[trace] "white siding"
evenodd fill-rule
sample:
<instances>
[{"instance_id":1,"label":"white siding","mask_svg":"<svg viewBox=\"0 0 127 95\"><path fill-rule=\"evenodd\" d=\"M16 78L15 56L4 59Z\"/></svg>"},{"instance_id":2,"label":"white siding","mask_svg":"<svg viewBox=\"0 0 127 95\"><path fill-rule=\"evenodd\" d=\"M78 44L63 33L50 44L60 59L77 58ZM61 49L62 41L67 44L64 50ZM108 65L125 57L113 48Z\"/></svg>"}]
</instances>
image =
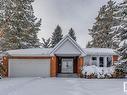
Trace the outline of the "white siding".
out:
<instances>
[{"instance_id":1,"label":"white siding","mask_svg":"<svg viewBox=\"0 0 127 95\"><path fill-rule=\"evenodd\" d=\"M50 59L9 59L9 77L46 77L50 76Z\"/></svg>"},{"instance_id":2,"label":"white siding","mask_svg":"<svg viewBox=\"0 0 127 95\"><path fill-rule=\"evenodd\" d=\"M58 54L63 54L67 55L70 54L75 55L73 54L80 55L82 53L68 40L65 42L64 43L59 49L58 47L58 50L54 53L56 54L60 55Z\"/></svg>"}]
</instances>

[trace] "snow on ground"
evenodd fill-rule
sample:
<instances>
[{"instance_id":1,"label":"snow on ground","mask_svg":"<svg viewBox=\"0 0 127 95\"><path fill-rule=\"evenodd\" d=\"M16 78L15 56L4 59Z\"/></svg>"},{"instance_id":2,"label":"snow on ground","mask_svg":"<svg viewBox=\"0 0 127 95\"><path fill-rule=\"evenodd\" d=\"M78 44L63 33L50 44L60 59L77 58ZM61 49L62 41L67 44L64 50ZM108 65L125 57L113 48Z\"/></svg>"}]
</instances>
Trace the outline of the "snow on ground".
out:
<instances>
[{"instance_id":1,"label":"snow on ground","mask_svg":"<svg viewBox=\"0 0 127 95\"><path fill-rule=\"evenodd\" d=\"M7 78L9 79L4 79L0 80L0 95L127 95L123 91L123 82L127 81L127 80L123 79L99 79L101 80L95 79L89 79L71 78Z\"/></svg>"}]
</instances>

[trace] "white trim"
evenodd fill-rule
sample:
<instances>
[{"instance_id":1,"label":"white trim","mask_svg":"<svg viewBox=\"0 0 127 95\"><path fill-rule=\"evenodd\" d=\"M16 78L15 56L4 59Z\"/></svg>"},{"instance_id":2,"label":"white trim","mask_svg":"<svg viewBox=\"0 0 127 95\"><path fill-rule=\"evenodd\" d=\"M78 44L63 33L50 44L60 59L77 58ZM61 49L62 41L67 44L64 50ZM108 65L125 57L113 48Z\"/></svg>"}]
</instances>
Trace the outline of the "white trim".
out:
<instances>
[{"instance_id":1,"label":"white trim","mask_svg":"<svg viewBox=\"0 0 127 95\"><path fill-rule=\"evenodd\" d=\"M75 41L68 35L66 35L53 49L54 50L50 51L50 54L51 56L54 55L55 51L58 49L68 40L81 52L81 56L85 56L86 54L82 49L76 42L77 41Z\"/></svg>"},{"instance_id":2,"label":"white trim","mask_svg":"<svg viewBox=\"0 0 127 95\"><path fill-rule=\"evenodd\" d=\"M99 57L101 56L97 56L97 65L99 68Z\"/></svg>"},{"instance_id":3,"label":"white trim","mask_svg":"<svg viewBox=\"0 0 127 95\"><path fill-rule=\"evenodd\" d=\"M107 67L107 56L104 56L104 67Z\"/></svg>"}]
</instances>

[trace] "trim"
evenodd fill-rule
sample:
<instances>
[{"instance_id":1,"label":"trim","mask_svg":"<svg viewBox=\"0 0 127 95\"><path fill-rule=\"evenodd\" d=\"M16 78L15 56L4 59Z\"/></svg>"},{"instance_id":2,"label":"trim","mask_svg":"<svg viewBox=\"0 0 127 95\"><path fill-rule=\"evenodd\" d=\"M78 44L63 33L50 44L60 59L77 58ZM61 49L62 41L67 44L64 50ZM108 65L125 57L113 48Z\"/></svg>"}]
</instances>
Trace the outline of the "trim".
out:
<instances>
[{"instance_id":1,"label":"trim","mask_svg":"<svg viewBox=\"0 0 127 95\"><path fill-rule=\"evenodd\" d=\"M10 56L9 59L50 59L50 57L44 56L45 57L39 56Z\"/></svg>"}]
</instances>

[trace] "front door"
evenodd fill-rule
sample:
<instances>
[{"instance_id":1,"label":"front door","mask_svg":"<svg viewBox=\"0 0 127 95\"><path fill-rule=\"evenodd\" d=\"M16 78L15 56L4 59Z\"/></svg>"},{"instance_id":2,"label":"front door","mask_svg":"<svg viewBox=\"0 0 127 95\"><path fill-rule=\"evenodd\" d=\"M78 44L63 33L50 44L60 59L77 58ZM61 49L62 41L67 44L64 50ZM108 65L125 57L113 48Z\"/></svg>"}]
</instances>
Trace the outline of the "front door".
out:
<instances>
[{"instance_id":1,"label":"front door","mask_svg":"<svg viewBox=\"0 0 127 95\"><path fill-rule=\"evenodd\" d=\"M62 61L62 68L61 72L64 73L73 73L73 58L63 58Z\"/></svg>"}]
</instances>

